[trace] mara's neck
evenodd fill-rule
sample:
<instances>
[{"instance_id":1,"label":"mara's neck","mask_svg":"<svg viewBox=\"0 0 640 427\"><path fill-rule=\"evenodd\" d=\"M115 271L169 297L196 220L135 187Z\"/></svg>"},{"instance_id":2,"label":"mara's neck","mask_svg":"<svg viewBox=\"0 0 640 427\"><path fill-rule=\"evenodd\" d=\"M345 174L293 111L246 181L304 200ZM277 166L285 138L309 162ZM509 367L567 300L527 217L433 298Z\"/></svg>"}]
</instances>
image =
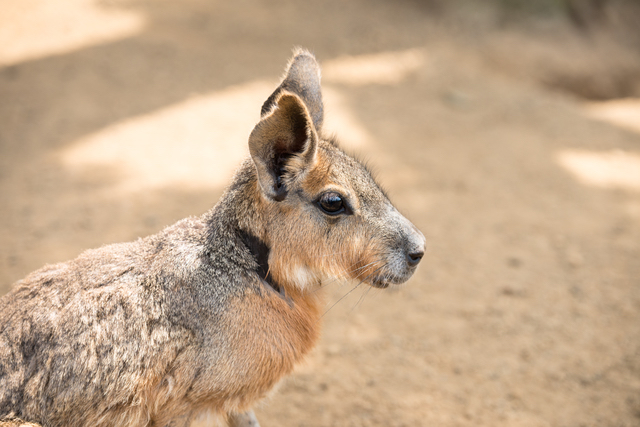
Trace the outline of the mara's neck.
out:
<instances>
[{"instance_id":1,"label":"mara's neck","mask_svg":"<svg viewBox=\"0 0 640 427\"><path fill-rule=\"evenodd\" d=\"M246 159L235 175L232 182L214 208L205 214L204 219L209 226L209 231L211 246L222 247L229 246L217 244L222 239L235 242L233 247L237 247L240 260L244 267L254 270L260 277L264 281L277 292L286 295L303 297L307 294L318 294L318 289L321 285L319 280L312 280L300 274L286 274L280 270L295 267L281 262L275 262L274 258L278 252L274 246L278 244L278 240L269 235L269 222L273 214L268 211L272 208L269 201L265 200L258 183L255 168L251 159ZM230 256L221 252L220 256Z\"/></svg>"}]
</instances>

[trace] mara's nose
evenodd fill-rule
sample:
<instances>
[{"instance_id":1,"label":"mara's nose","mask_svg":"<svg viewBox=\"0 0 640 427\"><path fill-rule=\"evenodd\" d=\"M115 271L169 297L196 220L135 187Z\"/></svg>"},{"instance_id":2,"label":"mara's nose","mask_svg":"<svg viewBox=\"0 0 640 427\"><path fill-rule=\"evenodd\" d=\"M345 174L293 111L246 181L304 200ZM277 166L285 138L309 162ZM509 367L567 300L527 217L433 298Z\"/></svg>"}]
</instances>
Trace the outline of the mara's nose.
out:
<instances>
[{"instance_id":1,"label":"mara's nose","mask_svg":"<svg viewBox=\"0 0 640 427\"><path fill-rule=\"evenodd\" d=\"M415 267L420 261L424 255L424 251L420 250L421 251L416 251L408 253L407 256L407 261L410 267Z\"/></svg>"}]
</instances>

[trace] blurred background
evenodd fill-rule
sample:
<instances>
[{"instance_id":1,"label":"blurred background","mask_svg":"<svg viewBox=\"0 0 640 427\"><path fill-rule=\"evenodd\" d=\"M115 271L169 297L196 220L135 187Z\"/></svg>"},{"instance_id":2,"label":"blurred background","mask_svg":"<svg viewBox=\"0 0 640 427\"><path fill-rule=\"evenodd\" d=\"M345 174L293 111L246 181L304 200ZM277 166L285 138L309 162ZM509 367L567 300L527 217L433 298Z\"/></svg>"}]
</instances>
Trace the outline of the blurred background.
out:
<instances>
[{"instance_id":1,"label":"blurred background","mask_svg":"<svg viewBox=\"0 0 640 427\"><path fill-rule=\"evenodd\" d=\"M246 142L264 101L274 88L295 45L313 50L322 66L328 133L336 133L344 148L367 160L397 207L421 229L428 239L427 254L413 279L398 291L357 289L329 310L354 284L330 286L323 340L304 365L255 411L264 426L640 426L640 2L636 0L353 0L349 1L217 0L147 1L129 0L0 0L0 294L33 269L77 256L84 249L152 234L182 217L201 214L213 206L247 150Z\"/></svg>"}]
</instances>

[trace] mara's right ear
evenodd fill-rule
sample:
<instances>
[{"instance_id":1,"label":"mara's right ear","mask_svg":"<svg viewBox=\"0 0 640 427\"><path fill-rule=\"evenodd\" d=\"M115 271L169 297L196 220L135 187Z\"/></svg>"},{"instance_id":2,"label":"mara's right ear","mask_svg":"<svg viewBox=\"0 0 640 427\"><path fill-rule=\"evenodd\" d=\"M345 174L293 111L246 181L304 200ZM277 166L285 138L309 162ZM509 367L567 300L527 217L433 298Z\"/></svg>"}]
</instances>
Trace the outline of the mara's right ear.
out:
<instances>
[{"instance_id":1,"label":"mara's right ear","mask_svg":"<svg viewBox=\"0 0 640 427\"><path fill-rule=\"evenodd\" d=\"M255 126L249 138L249 149L257 171L260 186L264 194L269 198L275 201L282 201L287 195L287 182L301 176L315 164L318 139L317 133L310 114L302 100L296 95L282 90L274 101L269 113Z\"/></svg>"}]
</instances>

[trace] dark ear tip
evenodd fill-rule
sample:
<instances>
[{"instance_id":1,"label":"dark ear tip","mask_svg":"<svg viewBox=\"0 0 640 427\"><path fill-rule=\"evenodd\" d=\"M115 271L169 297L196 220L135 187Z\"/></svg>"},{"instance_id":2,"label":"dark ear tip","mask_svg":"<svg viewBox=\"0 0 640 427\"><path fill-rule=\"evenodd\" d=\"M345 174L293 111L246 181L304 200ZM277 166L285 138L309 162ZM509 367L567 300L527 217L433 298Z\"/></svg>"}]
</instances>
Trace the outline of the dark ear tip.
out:
<instances>
[{"instance_id":1,"label":"dark ear tip","mask_svg":"<svg viewBox=\"0 0 640 427\"><path fill-rule=\"evenodd\" d=\"M318 64L314 54L312 53L308 50L304 48L300 47L295 47L293 50L293 54L291 60L291 62L295 62L300 60L304 60L311 61L317 65Z\"/></svg>"},{"instance_id":2,"label":"dark ear tip","mask_svg":"<svg viewBox=\"0 0 640 427\"><path fill-rule=\"evenodd\" d=\"M291 59L287 68L285 80L291 80L293 79L303 81L310 83L315 80L314 84L319 87L321 75L320 67L314 55L308 51L303 49L295 53Z\"/></svg>"},{"instance_id":3,"label":"dark ear tip","mask_svg":"<svg viewBox=\"0 0 640 427\"><path fill-rule=\"evenodd\" d=\"M299 56L307 56L315 60L315 57L313 53L312 53L307 49L300 46L295 46L293 49L293 58L295 58Z\"/></svg>"}]
</instances>

